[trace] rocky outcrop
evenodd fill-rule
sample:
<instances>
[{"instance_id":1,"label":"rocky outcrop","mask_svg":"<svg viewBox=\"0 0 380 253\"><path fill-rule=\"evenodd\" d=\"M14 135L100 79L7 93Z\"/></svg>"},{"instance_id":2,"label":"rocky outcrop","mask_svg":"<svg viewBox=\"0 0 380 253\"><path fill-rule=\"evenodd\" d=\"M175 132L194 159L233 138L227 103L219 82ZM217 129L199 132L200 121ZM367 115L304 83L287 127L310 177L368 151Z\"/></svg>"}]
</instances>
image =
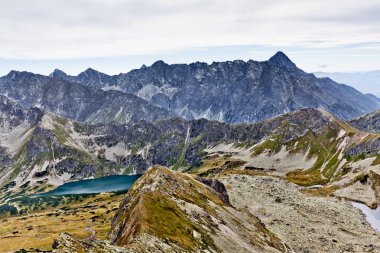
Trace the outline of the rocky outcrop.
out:
<instances>
[{"instance_id":1,"label":"rocky outcrop","mask_svg":"<svg viewBox=\"0 0 380 253\"><path fill-rule=\"evenodd\" d=\"M191 175L181 173L159 166L154 166L141 177L128 192L121 204L113 220L108 240L100 240L93 236L83 239L76 238L66 233L62 233L53 243L53 252L59 253L78 252L169 252L229 252L233 251L244 252L291 252L290 248L272 232L267 229L257 217L244 211L238 210L222 201L218 193L212 188L200 182ZM205 183L210 183L218 190L225 189L220 181L204 180Z\"/></svg>"},{"instance_id":2,"label":"rocky outcrop","mask_svg":"<svg viewBox=\"0 0 380 253\"><path fill-rule=\"evenodd\" d=\"M222 184L219 180L212 178L206 178L198 177L195 179L209 186L213 189L215 190L215 191L221 199L225 204L230 205L228 194L226 189L223 183Z\"/></svg>"},{"instance_id":3,"label":"rocky outcrop","mask_svg":"<svg viewBox=\"0 0 380 253\"><path fill-rule=\"evenodd\" d=\"M77 252L100 253L127 253L126 249L111 245L111 244L106 241L99 240L95 238L79 239L72 236L66 233L62 233L54 242L52 246L53 249L52 252L57 253L68 253Z\"/></svg>"},{"instance_id":4,"label":"rocky outcrop","mask_svg":"<svg viewBox=\"0 0 380 253\"><path fill-rule=\"evenodd\" d=\"M378 110L373 112L362 116L351 120L350 123L351 124L357 128L363 131L369 132L373 132L377 133L380 132L380 110Z\"/></svg>"},{"instance_id":5,"label":"rocky outcrop","mask_svg":"<svg viewBox=\"0 0 380 253\"><path fill-rule=\"evenodd\" d=\"M113 244L131 249L139 248L143 252L161 251L200 252L209 251L228 252L233 249L243 252L280 252L288 249L286 245L278 238L264 227L256 217L250 217L227 205L219 198L219 194L212 188L195 180L192 176L172 171L163 167L155 166L144 174L129 191L113 221L110 236L110 240ZM214 182L213 186L218 185L217 189L221 189L221 183ZM209 179L204 182L211 182ZM152 240L157 243L151 243Z\"/></svg>"}]
</instances>

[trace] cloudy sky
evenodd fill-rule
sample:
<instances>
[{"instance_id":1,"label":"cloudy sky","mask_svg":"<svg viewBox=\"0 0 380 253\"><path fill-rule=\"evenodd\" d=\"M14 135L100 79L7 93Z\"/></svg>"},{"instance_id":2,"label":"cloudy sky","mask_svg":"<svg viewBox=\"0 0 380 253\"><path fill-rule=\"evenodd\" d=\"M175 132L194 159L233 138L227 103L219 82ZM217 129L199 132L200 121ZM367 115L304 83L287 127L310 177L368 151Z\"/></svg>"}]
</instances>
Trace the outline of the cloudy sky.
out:
<instances>
[{"instance_id":1,"label":"cloudy sky","mask_svg":"<svg viewBox=\"0 0 380 253\"><path fill-rule=\"evenodd\" d=\"M47 74L55 68L59 68L71 74L76 74L90 66L106 73L126 72L143 64L149 65L160 58L169 63L187 63L195 61L204 61L208 62L241 59L265 60L279 50L284 51L298 66L309 72L323 71L328 72L338 72L380 70L380 0L374 0L199 0L0 0L0 75L5 74L12 69L33 71L38 73Z\"/></svg>"}]
</instances>

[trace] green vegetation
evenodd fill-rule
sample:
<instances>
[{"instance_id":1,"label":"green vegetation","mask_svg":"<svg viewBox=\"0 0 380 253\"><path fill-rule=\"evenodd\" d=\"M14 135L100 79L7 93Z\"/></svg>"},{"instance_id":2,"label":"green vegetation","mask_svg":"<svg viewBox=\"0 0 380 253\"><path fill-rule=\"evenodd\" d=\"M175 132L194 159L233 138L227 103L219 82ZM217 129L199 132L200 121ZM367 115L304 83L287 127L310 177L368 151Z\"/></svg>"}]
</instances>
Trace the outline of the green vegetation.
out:
<instances>
[{"instance_id":1,"label":"green vegetation","mask_svg":"<svg viewBox=\"0 0 380 253\"><path fill-rule=\"evenodd\" d=\"M143 197L142 205L145 207L144 214L145 223L141 226L143 230L156 236L163 239L168 239L169 241L177 243L185 249L193 251L203 247L205 249L211 246L213 249L217 249L212 240L206 233L202 233L202 240L200 241L193 238L192 230L199 232L204 231L200 227L196 226L178 206L175 202L167 198L162 198L162 196L153 193Z\"/></svg>"},{"instance_id":2,"label":"green vegetation","mask_svg":"<svg viewBox=\"0 0 380 253\"><path fill-rule=\"evenodd\" d=\"M282 143L284 136L285 135L277 135L279 136L274 136L271 138L266 140L261 144L256 147L255 148L252 154L254 156L256 156L262 153L267 150L269 151L269 153L273 154L281 150Z\"/></svg>"},{"instance_id":3,"label":"green vegetation","mask_svg":"<svg viewBox=\"0 0 380 253\"><path fill-rule=\"evenodd\" d=\"M378 165L380 164L380 155L377 155L375 160L373 161L371 165L373 166Z\"/></svg>"},{"instance_id":4,"label":"green vegetation","mask_svg":"<svg viewBox=\"0 0 380 253\"><path fill-rule=\"evenodd\" d=\"M234 144L234 147L237 148L249 148L251 147L256 143L252 142L240 142L242 143L238 143Z\"/></svg>"},{"instance_id":5,"label":"green vegetation","mask_svg":"<svg viewBox=\"0 0 380 253\"><path fill-rule=\"evenodd\" d=\"M177 170L183 166L184 166L186 152L188 147L188 145L183 142L178 144L178 148L182 147L182 149L179 153L179 156L176 161L172 168L173 170Z\"/></svg>"},{"instance_id":6,"label":"green vegetation","mask_svg":"<svg viewBox=\"0 0 380 253\"><path fill-rule=\"evenodd\" d=\"M26 196L22 194L18 194L10 197L9 196L8 203L0 206L0 216L6 215L10 212L11 215L22 214L32 212L32 211L43 210L61 205L67 205L74 202L90 197L95 196L95 194L76 194L61 196Z\"/></svg>"},{"instance_id":7,"label":"green vegetation","mask_svg":"<svg viewBox=\"0 0 380 253\"><path fill-rule=\"evenodd\" d=\"M17 208L12 205L4 204L2 205L0 205L0 215L14 215L18 214L18 212Z\"/></svg>"},{"instance_id":8,"label":"green vegetation","mask_svg":"<svg viewBox=\"0 0 380 253\"><path fill-rule=\"evenodd\" d=\"M15 215L11 216L8 214L0 218L0 252L51 252L52 248L52 244L58 237L60 233L66 232L78 238L87 238L92 234L88 229L90 226L95 232L97 238L103 240L107 238L110 230L110 223L117 210L120 202L125 196L109 193L104 194L80 196L76 199L70 197L62 198L62 203L55 207L47 206L42 210L29 211L22 214L22 216Z\"/></svg>"},{"instance_id":9,"label":"green vegetation","mask_svg":"<svg viewBox=\"0 0 380 253\"><path fill-rule=\"evenodd\" d=\"M192 221L187 212L182 209L176 199L183 203L191 203L201 208L211 215L217 217L217 213L209 202L214 202L217 206L222 207L226 205L203 184L197 181L190 176L172 171L168 169L159 166L153 168L141 177L129 191L127 196L132 196L133 201L128 204L130 208L121 210L114 225L119 223L123 224L127 219L129 225L125 227L121 237L117 237L117 245L126 245L136 234L145 233L151 234L164 241L168 241L177 244L186 250L191 251L195 251L201 249L211 249L218 250L214 244L208 232L203 229L202 226ZM157 181L159 185L155 187L153 191L146 191L142 189L151 185L156 178L158 174L162 180ZM195 231L202 236L199 238L194 238L193 231ZM208 220L209 228L213 229L212 224L212 220Z\"/></svg>"},{"instance_id":10,"label":"green vegetation","mask_svg":"<svg viewBox=\"0 0 380 253\"><path fill-rule=\"evenodd\" d=\"M297 184L307 186L318 184L324 184L330 181L338 167L340 162L339 156L341 151L338 152L339 140L336 139L338 135L337 130L329 126L325 130L319 133L315 133L310 130L304 135L299 138L290 141L284 144L284 134L273 136L265 141L254 149L252 156L256 156L262 153L266 150L271 154L275 153L280 151L283 145L285 145L287 150L290 154L303 153L307 153L308 159L317 158L311 169L305 170L296 170L288 173L286 177L288 180Z\"/></svg>"},{"instance_id":11,"label":"green vegetation","mask_svg":"<svg viewBox=\"0 0 380 253\"><path fill-rule=\"evenodd\" d=\"M55 137L56 137L60 144L65 144L67 140L68 140L70 136L67 132L62 126L58 124L54 124L54 129L51 131L53 132Z\"/></svg>"},{"instance_id":12,"label":"green vegetation","mask_svg":"<svg viewBox=\"0 0 380 253\"><path fill-rule=\"evenodd\" d=\"M322 185L328 183L328 179L322 177L320 171L315 169L311 169L309 170L298 170L292 171L286 174L286 179L289 181L302 186Z\"/></svg>"}]
</instances>

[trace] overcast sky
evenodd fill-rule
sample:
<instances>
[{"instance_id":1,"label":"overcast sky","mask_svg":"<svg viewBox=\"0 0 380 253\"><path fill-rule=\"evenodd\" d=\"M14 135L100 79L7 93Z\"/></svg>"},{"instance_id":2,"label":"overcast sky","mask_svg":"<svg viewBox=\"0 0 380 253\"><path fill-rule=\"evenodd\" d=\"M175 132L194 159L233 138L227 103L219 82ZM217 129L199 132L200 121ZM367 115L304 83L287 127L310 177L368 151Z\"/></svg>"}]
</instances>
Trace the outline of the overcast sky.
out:
<instances>
[{"instance_id":1,"label":"overcast sky","mask_svg":"<svg viewBox=\"0 0 380 253\"><path fill-rule=\"evenodd\" d=\"M187 63L195 61L204 61L208 62L241 59L265 60L279 50L284 51L298 66L309 72L324 71L363 71L380 69L380 0L189 0L0 0L0 75L5 74L12 69L33 71L38 73L47 74L55 68L59 68L71 74L76 74L90 66L106 73L126 72L132 68L137 68L144 64L149 65L159 59L172 63Z\"/></svg>"}]
</instances>

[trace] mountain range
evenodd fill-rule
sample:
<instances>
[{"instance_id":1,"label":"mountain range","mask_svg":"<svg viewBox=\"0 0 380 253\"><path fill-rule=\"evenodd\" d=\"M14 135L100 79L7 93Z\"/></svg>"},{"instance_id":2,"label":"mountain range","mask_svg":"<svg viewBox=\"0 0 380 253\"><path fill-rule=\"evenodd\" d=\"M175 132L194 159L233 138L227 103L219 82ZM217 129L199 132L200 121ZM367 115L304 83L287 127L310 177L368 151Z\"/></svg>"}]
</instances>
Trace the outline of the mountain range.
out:
<instances>
[{"instance_id":1,"label":"mountain range","mask_svg":"<svg viewBox=\"0 0 380 253\"><path fill-rule=\"evenodd\" d=\"M177 117L189 120L204 118L229 123L249 123L264 120L288 112L304 108L321 108L343 119L350 119L372 111L380 107L380 100L373 95L363 94L348 86L337 83L328 78L318 78L301 70L282 52L278 52L266 62L250 61L238 61L206 63L176 64L170 65L159 60L149 67L145 66L127 73L111 76L89 69L76 76L70 76L59 70L55 70L49 77L25 72L13 71L0 79L0 93L26 107L36 107L77 121L93 123L108 123L114 121L120 123L142 120L153 121Z\"/></svg>"},{"instance_id":2,"label":"mountain range","mask_svg":"<svg viewBox=\"0 0 380 253\"><path fill-rule=\"evenodd\" d=\"M318 78L301 70L281 51L265 62L243 61L170 65L160 61L125 74L111 76L89 69L74 77L56 69L50 76L13 71L0 79L0 216L2 220L0 231L0 249L16 249L21 252L137 252L380 252L380 235L370 226L361 212L351 205L352 200L375 210L380 202L380 128L379 99L327 78ZM140 174L141 176L127 192L56 196L40 195L66 183L105 176Z\"/></svg>"},{"instance_id":3,"label":"mountain range","mask_svg":"<svg viewBox=\"0 0 380 253\"><path fill-rule=\"evenodd\" d=\"M113 89L136 95L156 106L167 109L188 120L203 118L230 123L253 122L273 117L280 114L303 108L322 108L342 118L346 119L372 111L379 107L379 99L370 95L364 95L348 86L339 84L327 78L318 79L312 74L308 74L299 69L284 53L278 52L266 62L251 61L215 62L209 65L205 63L181 64L170 65L159 60L149 67L144 66L128 73L111 76L89 69L76 76L69 76L59 70L55 70L50 76L56 77L89 86L106 90Z\"/></svg>"},{"instance_id":4,"label":"mountain range","mask_svg":"<svg viewBox=\"0 0 380 253\"><path fill-rule=\"evenodd\" d=\"M1 121L1 161L0 182L2 192L33 192L62 184L70 181L116 174L142 174L157 163L177 171L198 172L202 177L221 172L218 167L224 168L224 162L216 160L211 168L206 165L210 162L208 153L232 152L232 158L240 161L238 165L256 170L274 172L299 185L308 186L318 184L327 184L344 179L350 181L360 174L368 174L372 167L378 165L380 145L380 135L362 132L344 121L321 109L303 109L260 122L250 123L231 124L203 119L188 121L178 118L163 120L155 122L139 121L126 124L113 123L109 124L89 124L75 121L44 112L37 108L25 109L5 97L0 97L3 114ZM372 159L368 167L357 170L356 162L365 159ZM378 196L367 200L370 206L375 203Z\"/></svg>"},{"instance_id":5,"label":"mountain range","mask_svg":"<svg viewBox=\"0 0 380 253\"><path fill-rule=\"evenodd\" d=\"M53 252L203 252L229 252L237 249L241 252L261 252L306 251L315 252L314 247L330 252L339 252L347 248L347 242L353 242L352 251L359 252L368 249L379 250L378 237L365 222L364 217L350 205L340 200L358 201L375 209L380 200L380 176L378 172L380 157L380 135L359 130L348 123L321 109L302 109L256 123L231 124L203 119L189 121L179 118L170 119L154 122L140 121L127 123L91 124L75 121L45 112L38 108L25 109L3 95L0 105L2 113L1 130L0 211L15 210L16 214L28 214L23 219L34 220L36 211L46 208L50 213L53 204L41 203L24 205L34 200L25 200L25 196L49 190L66 182L117 174L144 174L129 191L116 209L105 209L107 205L99 205L100 213L92 211L97 199L102 199L102 194L87 204L82 198L70 205L70 196L64 197L64 205L52 210L64 210L48 215L59 216L62 221L74 215L77 211L93 214L91 224L98 224L96 220L112 211L114 215L109 224L107 240L94 237L85 238L63 233L52 243ZM341 243L319 239L329 233L339 239ZM320 219L324 220L318 226L318 231L307 226Z\"/></svg>"}]
</instances>

